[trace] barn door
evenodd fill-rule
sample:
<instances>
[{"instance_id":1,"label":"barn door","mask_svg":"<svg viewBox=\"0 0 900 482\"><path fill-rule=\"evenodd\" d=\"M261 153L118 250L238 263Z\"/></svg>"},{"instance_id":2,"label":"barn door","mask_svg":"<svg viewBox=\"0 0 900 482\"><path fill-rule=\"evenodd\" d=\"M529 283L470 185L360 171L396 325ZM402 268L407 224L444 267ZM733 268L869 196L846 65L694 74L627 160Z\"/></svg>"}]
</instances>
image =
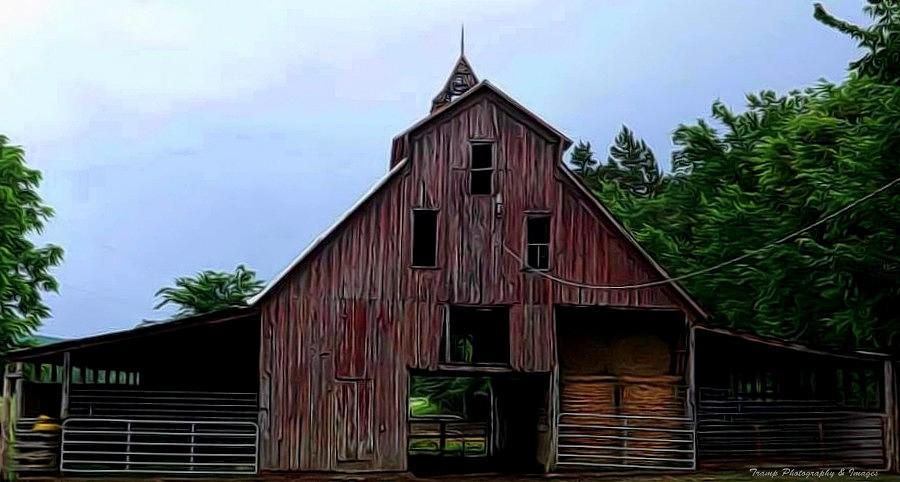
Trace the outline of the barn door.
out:
<instances>
[{"instance_id":1,"label":"barn door","mask_svg":"<svg viewBox=\"0 0 900 482\"><path fill-rule=\"evenodd\" d=\"M340 380L360 380L369 378L369 366L372 358L373 338L373 320L370 314L367 300L342 300L340 318L337 328L335 352L335 377Z\"/></svg>"},{"instance_id":2,"label":"barn door","mask_svg":"<svg viewBox=\"0 0 900 482\"><path fill-rule=\"evenodd\" d=\"M374 324L377 320L372 315L376 310L370 310L368 300L350 299L342 300L340 318L337 328L335 352L335 386L334 397L336 418L335 423L337 442L337 462L367 461L373 459L373 385L371 367L374 342Z\"/></svg>"},{"instance_id":3,"label":"barn door","mask_svg":"<svg viewBox=\"0 0 900 482\"><path fill-rule=\"evenodd\" d=\"M337 457L339 462L345 462L371 460L373 455L372 392L372 383L369 379L359 381L337 381L335 388L335 409L338 446L337 447Z\"/></svg>"}]
</instances>

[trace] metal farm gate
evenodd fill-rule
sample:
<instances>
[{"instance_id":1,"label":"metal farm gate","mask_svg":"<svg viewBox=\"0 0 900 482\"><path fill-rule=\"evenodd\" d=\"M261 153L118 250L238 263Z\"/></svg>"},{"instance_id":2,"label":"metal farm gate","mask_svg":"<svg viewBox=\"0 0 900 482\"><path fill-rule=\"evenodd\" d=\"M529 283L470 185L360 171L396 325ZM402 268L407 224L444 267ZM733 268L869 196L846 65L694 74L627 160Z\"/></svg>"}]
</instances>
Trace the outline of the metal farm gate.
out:
<instances>
[{"instance_id":1,"label":"metal farm gate","mask_svg":"<svg viewBox=\"0 0 900 482\"><path fill-rule=\"evenodd\" d=\"M685 415L685 387L667 383L624 383L620 380L614 382L598 377L568 377L562 381L561 410L557 418L558 434L557 438L556 467L565 470L641 469L690 470L696 468L695 423Z\"/></svg>"},{"instance_id":2,"label":"metal farm gate","mask_svg":"<svg viewBox=\"0 0 900 482\"><path fill-rule=\"evenodd\" d=\"M126 474L193 474L200 475L255 474L258 469L258 427L256 422L257 396L252 393L222 392L103 390L82 388L72 392L72 416L65 420L62 427L60 469L63 473Z\"/></svg>"}]
</instances>

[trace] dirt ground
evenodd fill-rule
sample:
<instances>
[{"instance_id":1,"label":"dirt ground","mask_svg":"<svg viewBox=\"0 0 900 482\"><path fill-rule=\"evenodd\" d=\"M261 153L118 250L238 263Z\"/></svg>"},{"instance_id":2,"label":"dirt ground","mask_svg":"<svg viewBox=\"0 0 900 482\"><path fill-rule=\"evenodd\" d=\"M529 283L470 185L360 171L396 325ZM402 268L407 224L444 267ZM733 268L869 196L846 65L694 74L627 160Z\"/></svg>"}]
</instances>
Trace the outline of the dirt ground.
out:
<instances>
[{"instance_id":1,"label":"dirt ground","mask_svg":"<svg viewBox=\"0 0 900 482\"><path fill-rule=\"evenodd\" d=\"M601 482L618 481L641 482L730 482L772 480L795 481L793 482L828 480L843 481L856 481L873 480L881 482L900 482L900 475L883 473L860 473L852 474L846 471L842 476L836 469L830 474L824 474L818 478L797 474L770 473L764 474L758 473L754 476L751 472L730 472L675 474L550 474L539 476L520 476L495 474L447 475L431 477L419 477L409 474L390 474L344 475L324 474L280 475L261 476L250 479L231 477L223 480L273 481L284 482L290 481L307 482L445 482L453 481L472 482L478 481L497 482L523 481L528 482L581 482L596 481ZM134 482L143 481L166 482L179 481L202 482L221 479L180 478L104 478L103 481L123 481ZM29 478L19 480L44 481L94 481L99 479L93 478Z\"/></svg>"}]
</instances>

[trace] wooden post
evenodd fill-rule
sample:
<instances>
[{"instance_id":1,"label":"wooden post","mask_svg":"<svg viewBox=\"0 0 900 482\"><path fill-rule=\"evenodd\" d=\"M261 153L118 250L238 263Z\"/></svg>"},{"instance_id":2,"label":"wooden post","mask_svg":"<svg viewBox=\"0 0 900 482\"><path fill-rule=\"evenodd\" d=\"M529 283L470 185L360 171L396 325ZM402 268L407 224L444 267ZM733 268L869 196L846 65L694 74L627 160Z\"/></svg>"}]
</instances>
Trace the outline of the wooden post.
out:
<instances>
[{"instance_id":1,"label":"wooden post","mask_svg":"<svg viewBox=\"0 0 900 482\"><path fill-rule=\"evenodd\" d=\"M550 472L556 470L556 466L558 451L558 446L559 426L558 421L560 410L560 375L558 354L554 361L554 366L550 378L549 409L547 415L549 430L549 437L550 441L548 455L544 465L544 472Z\"/></svg>"},{"instance_id":2,"label":"wooden post","mask_svg":"<svg viewBox=\"0 0 900 482\"><path fill-rule=\"evenodd\" d=\"M17 362L4 368L3 379L3 393L2 406L0 410L0 454L0 479L5 480L12 480L10 463L12 456L12 447L15 425L20 409L15 407L20 405L22 386L23 362Z\"/></svg>"},{"instance_id":3,"label":"wooden post","mask_svg":"<svg viewBox=\"0 0 900 482\"><path fill-rule=\"evenodd\" d=\"M886 458L886 463L885 470L892 472L896 472L900 471L900 459L898 443L898 413L896 377L896 373L894 365L891 360L884 361L884 409L885 413L884 436L884 447Z\"/></svg>"},{"instance_id":4,"label":"wooden post","mask_svg":"<svg viewBox=\"0 0 900 482\"><path fill-rule=\"evenodd\" d=\"M24 388L24 362L16 362L14 365L13 375L15 378L15 383L12 394L12 398L15 403L13 404L14 410L11 415L10 422L10 430L15 430L15 425L22 412L22 408ZM11 431L9 435L13 435Z\"/></svg>"},{"instance_id":5,"label":"wooden post","mask_svg":"<svg viewBox=\"0 0 900 482\"><path fill-rule=\"evenodd\" d=\"M60 418L61 423L67 418L69 413L69 401L71 378L72 373L70 352L67 351L63 353L63 366L61 384L61 395Z\"/></svg>"},{"instance_id":6,"label":"wooden post","mask_svg":"<svg viewBox=\"0 0 900 482\"><path fill-rule=\"evenodd\" d=\"M9 378L9 371L12 366L7 364L4 368L3 372L3 384L2 407L0 407L0 477L3 480L11 480L7 465L8 451L8 439L7 432L10 419L10 415L12 388L12 384Z\"/></svg>"},{"instance_id":7,"label":"wooden post","mask_svg":"<svg viewBox=\"0 0 900 482\"><path fill-rule=\"evenodd\" d=\"M693 439L691 446L693 449L693 467L696 471L697 465L697 440L698 410L697 403L699 394L696 381L695 366L696 340L696 329L688 319L687 324L688 335L686 368L687 388L686 399L687 397L686 415L692 421Z\"/></svg>"}]
</instances>

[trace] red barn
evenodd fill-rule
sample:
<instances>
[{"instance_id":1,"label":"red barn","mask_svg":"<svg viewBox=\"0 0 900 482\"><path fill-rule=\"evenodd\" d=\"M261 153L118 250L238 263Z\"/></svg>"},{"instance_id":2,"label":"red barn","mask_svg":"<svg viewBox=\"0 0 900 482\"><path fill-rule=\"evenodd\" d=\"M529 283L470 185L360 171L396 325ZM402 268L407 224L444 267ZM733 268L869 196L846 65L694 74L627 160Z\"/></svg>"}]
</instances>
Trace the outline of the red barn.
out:
<instances>
[{"instance_id":1,"label":"red barn","mask_svg":"<svg viewBox=\"0 0 900 482\"><path fill-rule=\"evenodd\" d=\"M695 469L700 464L734 466L762 460L841 461L859 466L890 467L896 455L893 365L879 354L831 354L783 342L709 329L697 334L705 312L664 272L562 162L571 140L487 81L479 81L463 55L433 103L430 114L394 139L388 175L252 300L249 307L17 352L6 358L4 433L41 443L42 462L29 466L71 473L154 473L209 474L308 471L503 470L529 472L614 469ZM36 415L57 412L63 436L33 435ZM14 448L13 437L5 437L5 450ZM20 444L18 455L37 448ZM790 425L789 439L778 430Z\"/></svg>"},{"instance_id":2,"label":"red barn","mask_svg":"<svg viewBox=\"0 0 900 482\"><path fill-rule=\"evenodd\" d=\"M488 375L504 382L495 388L496 417L502 420L509 405L511 427L534 440L534 453L525 454L547 467L557 405L550 402L559 383L557 323L565 323L574 340L594 332L592 325L640 324L635 333L658 328L668 336L662 349L672 362L651 375L672 375L672 386L684 385L686 322L702 315L701 309L675 285L629 290L595 290L552 281L554 277L595 285L629 285L663 279L665 274L563 164L563 154L572 141L488 82L478 82L465 57L461 57L428 116L394 139L389 173L375 188L259 295L262 323L260 403L262 468L289 470L405 470L408 440L407 401L411 375ZM451 339L456 335L477 337L473 363L455 358ZM529 413L519 413L525 397L531 405ZM528 421L528 431L517 425Z\"/></svg>"}]
</instances>

